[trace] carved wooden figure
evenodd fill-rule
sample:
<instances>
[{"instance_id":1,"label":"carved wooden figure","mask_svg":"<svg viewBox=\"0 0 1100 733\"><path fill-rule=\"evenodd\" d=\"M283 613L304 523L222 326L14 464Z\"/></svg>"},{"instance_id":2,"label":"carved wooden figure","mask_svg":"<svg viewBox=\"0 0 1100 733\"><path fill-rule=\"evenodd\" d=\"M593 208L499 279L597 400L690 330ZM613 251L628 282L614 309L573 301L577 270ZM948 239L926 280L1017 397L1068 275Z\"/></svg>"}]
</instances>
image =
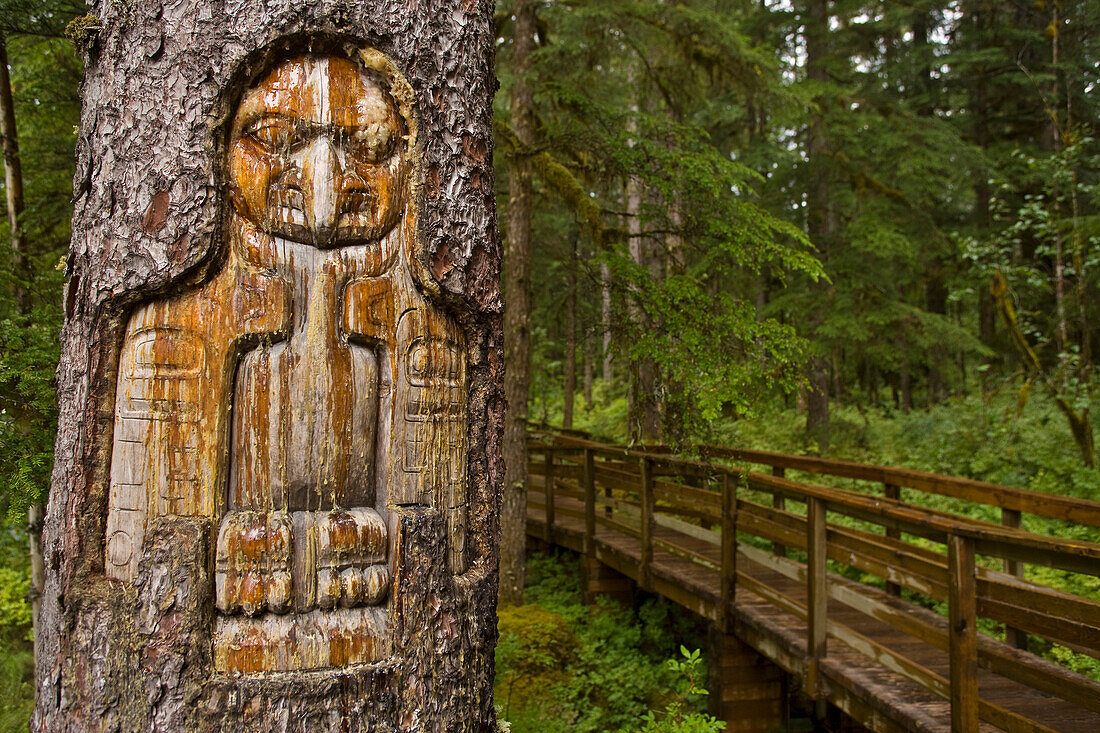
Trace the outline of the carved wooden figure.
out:
<instances>
[{"instance_id":1,"label":"carved wooden figure","mask_svg":"<svg viewBox=\"0 0 1100 733\"><path fill-rule=\"evenodd\" d=\"M388 654L389 527L391 506L421 504L445 511L452 571L464 570L465 456L465 350L460 330L415 284L408 260L417 222L409 191L415 128L368 52L360 59L305 54L282 60L245 93L232 122L227 168L232 206L227 224L230 246L220 273L196 289L140 307L127 326L118 377L105 564L110 577L133 579L146 525L158 515L210 516L216 531L214 664L219 672L289 671L378 661Z\"/></svg>"}]
</instances>

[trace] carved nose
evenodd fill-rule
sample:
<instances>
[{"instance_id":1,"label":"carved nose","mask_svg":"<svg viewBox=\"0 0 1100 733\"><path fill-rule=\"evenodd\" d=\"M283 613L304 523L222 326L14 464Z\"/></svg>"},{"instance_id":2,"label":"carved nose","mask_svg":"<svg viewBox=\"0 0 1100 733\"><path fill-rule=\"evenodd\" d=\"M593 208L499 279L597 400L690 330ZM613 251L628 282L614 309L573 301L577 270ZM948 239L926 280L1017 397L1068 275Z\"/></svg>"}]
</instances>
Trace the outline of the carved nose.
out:
<instances>
[{"instance_id":1,"label":"carved nose","mask_svg":"<svg viewBox=\"0 0 1100 733\"><path fill-rule=\"evenodd\" d=\"M308 218L316 241L321 244L331 239L335 231L338 217L337 185L342 172L341 157L333 141L325 136L318 136L309 146L303 162L303 176L306 190L305 194Z\"/></svg>"}]
</instances>

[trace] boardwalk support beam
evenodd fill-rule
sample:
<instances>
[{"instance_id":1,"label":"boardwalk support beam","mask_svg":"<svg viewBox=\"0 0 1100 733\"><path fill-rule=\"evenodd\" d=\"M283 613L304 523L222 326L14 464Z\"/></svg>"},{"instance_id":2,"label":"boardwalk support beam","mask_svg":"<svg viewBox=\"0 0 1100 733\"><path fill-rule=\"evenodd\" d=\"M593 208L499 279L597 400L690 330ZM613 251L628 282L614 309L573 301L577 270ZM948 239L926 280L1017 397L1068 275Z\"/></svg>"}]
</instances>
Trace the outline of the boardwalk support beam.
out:
<instances>
[{"instance_id":1,"label":"boardwalk support beam","mask_svg":"<svg viewBox=\"0 0 1100 733\"><path fill-rule=\"evenodd\" d=\"M653 460L649 458L643 458L640 462L641 488L641 558L639 578L639 584L643 589L648 590L652 589L651 572L651 567L653 556L654 500Z\"/></svg>"},{"instance_id":2,"label":"boardwalk support beam","mask_svg":"<svg viewBox=\"0 0 1100 733\"><path fill-rule=\"evenodd\" d=\"M773 494L773 508L783 511L785 510L785 497L778 492ZM782 557L786 557L786 546L777 542L773 542L773 552ZM785 478L785 468L777 466L772 468L772 475L781 478Z\"/></svg>"},{"instance_id":3,"label":"boardwalk support beam","mask_svg":"<svg viewBox=\"0 0 1100 733\"><path fill-rule=\"evenodd\" d=\"M710 695L708 699L711 714L726 722L725 733L768 733L786 729L787 706L786 701L786 675L783 670L733 634L726 633L717 625L711 625L708 661Z\"/></svg>"},{"instance_id":4,"label":"boardwalk support beam","mask_svg":"<svg viewBox=\"0 0 1100 733\"><path fill-rule=\"evenodd\" d=\"M1006 643L1018 649L1027 650L1027 640L1025 632L1011 626L1006 625L1005 632L1005 639ZM1022 513L1018 510L1002 508L1002 525L1017 529L1021 527ZM1006 559L1004 563L1004 571L1009 574L1022 579L1025 579L1024 564L1018 561Z\"/></svg>"},{"instance_id":5,"label":"boardwalk support beam","mask_svg":"<svg viewBox=\"0 0 1100 733\"><path fill-rule=\"evenodd\" d=\"M884 483L884 494L885 498L897 501L900 501L900 487L894 484ZM898 597L901 595L901 585L887 581L885 585L885 590L891 595ZM901 531L895 527L885 527L885 537L897 540L901 539Z\"/></svg>"},{"instance_id":6,"label":"boardwalk support beam","mask_svg":"<svg viewBox=\"0 0 1100 733\"><path fill-rule=\"evenodd\" d=\"M555 507L554 498L555 490L554 461L554 451L553 447L546 447L545 452L545 517L544 538L547 543L553 544L553 528L555 520Z\"/></svg>"},{"instance_id":7,"label":"boardwalk support beam","mask_svg":"<svg viewBox=\"0 0 1100 733\"><path fill-rule=\"evenodd\" d=\"M807 541L808 555L808 639L807 648L809 655L807 682L807 693L816 700L822 700L826 693L820 667L827 650L827 609L826 566L827 549L826 542L826 511L824 501L811 497L808 501Z\"/></svg>"},{"instance_id":8,"label":"boardwalk support beam","mask_svg":"<svg viewBox=\"0 0 1100 733\"><path fill-rule=\"evenodd\" d=\"M720 616L724 633L732 633L733 609L736 593L736 576L737 536L736 532L737 508L737 477L727 472L723 472L722 477L721 581L720 596L721 607Z\"/></svg>"},{"instance_id":9,"label":"boardwalk support beam","mask_svg":"<svg viewBox=\"0 0 1100 733\"><path fill-rule=\"evenodd\" d=\"M952 733L977 733L979 724L979 697L977 671L977 612L974 544L971 539L952 534L948 539L949 575L949 646L950 668L951 720Z\"/></svg>"}]
</instances>

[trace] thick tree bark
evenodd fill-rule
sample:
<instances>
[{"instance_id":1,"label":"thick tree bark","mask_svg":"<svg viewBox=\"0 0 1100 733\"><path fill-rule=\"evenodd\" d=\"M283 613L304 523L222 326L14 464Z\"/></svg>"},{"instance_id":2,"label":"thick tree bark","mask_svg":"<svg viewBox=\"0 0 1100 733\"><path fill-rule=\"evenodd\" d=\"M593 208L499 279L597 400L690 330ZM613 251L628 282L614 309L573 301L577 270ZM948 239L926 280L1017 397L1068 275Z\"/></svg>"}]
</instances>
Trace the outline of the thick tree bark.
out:
<instances>
[{"instance_id":1,"label":"thick tree bark","mask_svg":"<svg viewBox=\"0 0 1100 733\"><path fill-rule=\"evenodd\" d=\"M508 415L504 434L505 484L501 515L500 601L504 604L522 604L525 570L526 524L526 424L528 413L530 354L530 244L532 205L531 171L527 161L517 158L510 161L508 220L504 265L505 313L504 317L506 369L505 384L508 406ZM515 75L511 97L512 128L520 142L528 147L533 143L535 128L533 95L527 76L535 43L536 4L530 0L516 0L514 4L513 63Z\"/></svg>"},{"instance_id":2,"label":"thick tree bark","mask_svg":"<svg viewBox=\"0 0 1100 733\"><path fill-rule=\"evenodd\" d=\"M499 500L503 479L501 444L504 415L499 254L495 232L492 159L493 28L491 3L453 0L277 3L136 0L124 4L97 2L85 49L85 73L61 359L57 374L60 413L54 472L44 531L47 576L39 619L36 708L31 728L38 731L324 731L486 731L494 729L492 689ZM113 495L112 453L116 438L116 385L134 376L119 369L125 336L141 308L204 289L226 270L232 219L226 160L233 109L248 87L280 57L322 54L355 59L372 47L396 69L385 84L401 76L409 82L405 104L416 133L384 144L408 142L413 165L408 192L407 265L430 306L454 321L466 347L444 376L464 379L465 512L466 542L456 544L453 525L435 499L382 507L389 517L391 572L381 662L304 670L224 675L214 665L215 526L210 517L162 512L146 528L132 581L108 576L106 530ZM250 309L255 292L238 290L241 310L248 319L266 314ZM317 123L304 132L328 135L329 126ZM337 637L321 638L336 653ZM187 358L166 366L187 369Z\"/></svg>"}]
</instances>

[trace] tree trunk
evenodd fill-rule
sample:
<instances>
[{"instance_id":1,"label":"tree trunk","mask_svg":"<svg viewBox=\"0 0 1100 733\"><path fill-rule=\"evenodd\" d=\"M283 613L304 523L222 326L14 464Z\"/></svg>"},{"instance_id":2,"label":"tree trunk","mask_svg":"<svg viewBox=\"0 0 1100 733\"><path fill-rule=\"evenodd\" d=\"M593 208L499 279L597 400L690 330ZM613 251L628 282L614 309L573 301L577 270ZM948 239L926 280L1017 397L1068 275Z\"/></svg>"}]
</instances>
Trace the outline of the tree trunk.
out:
<instances>
[{"instance_id":1,"label":"tree trunk","mask_svg":"<svg viewBox=\"0 0 1100 733\"><path fill-rule=\"evenodd\" d=\"M8 68L8 60L5 37L0 36L0 135L4 157L6 204L11 236L11 270L15 284L15 298L17 307L22 313L26 307L22 281L26 276L24 257L25 246L21 219L24 207L23 179L19 154L13 95Z\"/></svg>"},{"instance_id":2,"label":"tree trunk","mask_svg":"<svg viewBox=\"0 0 1100 733\"><path fill-rule=\"evenodd\" d=\"M806 393L807 417L807 432L816 439L822 452L827 451L829 446L829 379L828 360L822 356L815 356L810 359L810 368L809 383Z\"/></svg>"},{"instance_id":3,"label":"tree trunk","mask_svg":"<svg viewBox=\"0 0 1100 733\"><path fill-rule=\"evenodd\" d=\"M4 163L6 202L11 238L11 273L13 277L13 294L17 310L23 316L29 311L25 291L22 284L27 275L24 257L25 247L22 219L24 208L24 186L19 151L13 94L8 67L8 60L5 37L0 36L0 137L2 144ZM44 566L41 537L44 509L42 505L36 502L29 506L27 526L31 573L29 597L37 652L38 615L44 583Z\"/></svg>"},{"instance_id":4,"label":"tree trunk","mask_svg":"<svg viewBox=\"0 0 1100 733\"><path fill-rule=\"evenodd\" d=\"M577 242L574 238L569 260L567 276L566 331L566 339L564 359L563 427L572 429L576 386L576 304L576 292Z\"/></svg>"},{"instance_id":5,"label":"tree trunk","mask_svg":"<svg viewBox=\"0 0 1100 733\"><path fill-rule=\"evenodd\" d=\"M492 168L493 10L489 2L226 4L136 0L97 4L85 48L85 78L58 383L59 427L45 530L46 576L38 633L36 731L347 731L494 730L492 690L499 496L503 485L502 333Z\"/></svg>"},{"instance_id":6,"label":"tree trunk","mask_svg":"<svg viewBox=\"0 0 1100 733\"><path fill-rule=\"evenodd\" d=\"M948 289L946 283L945 263L940 257L933 258L925 278L926 307L928 312L946 317L947 313ZM937 343L929 348L928 375L928 405L934 405L946 400L947 391L942 367L948 363L947 351L943 345Z\"/></svg>"},{"instance_id":7,"label":"tree trunk","mask_svg":"<svg viewBox=\"0 0 1100 733\"><path fill-rule=\"evenodd\" d=\"M820 252L822 261L827 263L828 247L833 228L830 210L830 180L826 173L828 148L824 118L819 110L812 115L807 135L807 155L812 175L807 198L807 228L810 239ZM829 371L827 358L824 354L810 357L808 387L806 392L807 412L807 432L816 438L822 450L827 450L829 443ZM817 82L824 83L829 80L824 67L828 46L827 40L829 16L827 0L810 0L806 25L807 76ZM827 299L824 281L814 286L821 293L822 307ZM810 314L814 330L820 325L821 315Z\"/></svg>"},{"instance_id":8,"label":"tree trunk","mask_svg":"<svg viewBox=\"0 0 1100 733\"><path fill-rule=\"evenodd\" d=\"M504 270L505 314L504 318L506 367L505 388L508 404L508 417L504 435L505 489L501 512L500 602L504 604L521 604L523 597L526 537L526 429L530 373L530 238L532 207L531 173L526 160L514 159L509 163L509 198ZM514 24L513 63L515 76L511 97L512 127L520 141L529 147L533 142L535 126L533 96L527 77L535 44L536 4L530 0L514 0Z\"/></svg>"},{"instance_id":9,"label":"tree trunk","mask_svg":"<svg viewBox=\"0 0 1100 733\"><path fill-rule=\"evenodd\" d=\"M590 331L586 329L583 344L584 356L583 389L583 395L585 410L588 411L592 409L593 405L594 359L593 350L593 340Z\"/></svg>"},{"instance_id":10,"label":"tree trunk","mask_svg":"<svg viewBox=\"0 0 1100 733\"><path fill-rule=\"evenodd\" d=\"M605 388L609 388L613 376L612 365L611 296L611 288L610 273L607 263L602 263L601 268L601 315L602 337L602 378L605 382Z\"/></svg>"}]
</instances>

